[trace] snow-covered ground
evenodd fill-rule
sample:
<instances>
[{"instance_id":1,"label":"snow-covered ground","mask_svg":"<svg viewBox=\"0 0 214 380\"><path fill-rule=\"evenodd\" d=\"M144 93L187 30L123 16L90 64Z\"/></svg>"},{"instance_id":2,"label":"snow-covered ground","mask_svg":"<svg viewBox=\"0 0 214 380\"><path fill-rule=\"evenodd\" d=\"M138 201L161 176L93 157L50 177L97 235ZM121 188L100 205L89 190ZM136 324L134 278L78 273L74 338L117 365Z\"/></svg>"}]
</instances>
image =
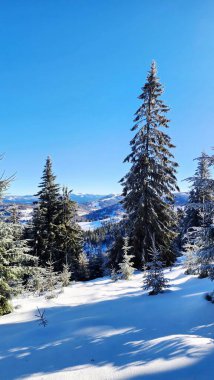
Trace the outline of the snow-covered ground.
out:
<instances>
[{"instance_id":1,"label":"snow-covered ground","mask_svg":"<svg viewBox=\"0 0 214 380\"><path fill-rule=\"evenodd\" d=\"M42 297L32 297L28 299L19 298L14 300L14 306L20 305L12 314L0 318L0 380L20 379L59 380L96 380L131 379L138 380L142 379L155 380L213 380L214 366L214 305L204 300L204 292L212 290L213 284L207 279L200 280L191 276L185 276L180 265L171 270L166 270L166 276L170 278L171 288L163 294L155 296L148 296L146 292L142 292L142 274L135 274L131 281L121 281L114 283L109 278L99 279L85 283L77 283L65 289L64 293L55 299L47 301ZM41 309L45 308L48 321L47 328L39 326L35 316L37 306Z\"/></svg>"},{"instance_id":2,"label":"snow-covered ground","mask_svg":"<svg viewBox=\"0 0 214 380\"><path fill-rule=\"evenodd\" d=\"M19 210L20 218L19 217L20 222L25 224L26 223L30 222L32 218L33 214L33 207L29 207L24 209Z\"/></svg>"},{"instance_id":3,"label":"snow-covered ground","mask_svg":"<svg viewBox=\"0 0 214 380\"><path fill-rule=\"evenodd\" d=\"M121 217L109 217L111 218L107 218L99 220L93 221L83 222L79 222L79 224L83 231L91 230L92 231L102 226L106 223L118 223L121 219Z\"/></svg>"}]
</instances>

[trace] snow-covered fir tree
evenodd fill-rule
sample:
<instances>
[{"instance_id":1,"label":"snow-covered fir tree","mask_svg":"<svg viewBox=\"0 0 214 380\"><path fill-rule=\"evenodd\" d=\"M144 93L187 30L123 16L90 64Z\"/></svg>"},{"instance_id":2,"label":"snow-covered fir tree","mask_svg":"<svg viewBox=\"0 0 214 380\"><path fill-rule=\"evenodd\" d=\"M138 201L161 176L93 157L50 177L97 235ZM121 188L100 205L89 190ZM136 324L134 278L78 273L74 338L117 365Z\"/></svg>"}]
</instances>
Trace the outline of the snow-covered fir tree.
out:
<instances>
[{"instance_id":1,"label":"snow-covered fir tree","mask_svg":"<svg viewBox=\"0 0 214 380\"><path fill-rule=\"evenodd\" d=\"M17 293L20 288L24 279L24 277L29 275L32 271L35 263L35 258L28 253L28 249L25 242L22 238L23 229L21 225L12 223L7 223L4 221L0 221L0 316L11 311L11 307L8 301L10 300L11 296Z\"/></svg>"},{"instance_id":2,"label":"snow-covered fir tree","mask_svg":"<svg viewBox=\"0 0 214 380\"><path fill-rule=\"evenodd\" d=\"M164 289L168 287L168 280L164 277L163 266L163 262L162 262L160 254L156 247L154 236L152 239L152 243L153 245L151 254L152 260L151 262L147 263L147 265L148 269L147 269L143 279L144 283L143 288L145 290L149 290L149 295L157 295L157 294L162 292Z\"/></svg>"},{"instance_id":3,"label":"snow-covered fir tree","mask_svg":"<svg viewBox=\"0 0 214 380\"><path fill-rule=\"evenodd\" d=\"M27 281L25 288L26 291L32 293L36 295L40 295L44 293L45 291L45 284L46 268L45 268L38 266L38 262L37 262L31 274L28 278Z\"/></svg>"},{"instance_id":4,"label":"snow-covered fir tree","mask_svg":"<svg viewBox=\"0 0 214 380\"><path fill-rule=\"evenodd\" d=\"M23 231L22 227L13 221L13 223L6 223L5 218L1 214L0 225L0 316L8 313L13 309L9 301L12 295L17 293L17 287L22 280L24 276L30 272L30 266L33 265L34 259L28 253L25 243L22 238L23 236ZM4 175L1 175L0 182L0 198L2 198L4 191L9 188L10 182L14 179L14 175L8 178L4 178ZM1 160L3 156L0 156L0 160Z\"/></svg>"},{"instance_id":5,"label":"snow-covered fir tree","mask_svg":"<svg viewBox=\"0 0 214 380\"><path fill-rule=\"evenodd\" d=\"M195 274L199 275L200 271L200 261L198 255L198 251L202 248L204 247L204 228L202 227L189 227L189 228L186 234L184 234L182 239L183 241L182 248L186 257L186 259L184 263L184 266L186 274Z\"/></svg>"},{"instance_id":6,"label":"snow-covered fir tree","mask_svg":"<svg viewBox=\"0 0 214 380\"><path fill-rule=\"evenodd\" d=\"M129 245L129 237L125 236L123 240L123 248L122 246L123 252L123 257L122 261L119 265L119 269L120 268L118 272L121 274L121 278L127 280L129 280L134 272L133 262L132 261L134 256L129 254L129 252L131 248Z\"/></svg>"},{"instance_id":7,"label":"snow-covered fir tree","mask_svg":"<svg viewBox=\"0 0 214 380\"><path fill-rule=\"evenodd\" d=\"M129 234L136 267L141 268L143 262L147 262L151 260L152 250L151 252L152 244L151 237L154 232L156 237L156 242L160 250L160 257L167 265L171 264L175 259L175 255L172 249L172 242L175 237L176 216L172 206L174 199L173 191L178 190L176 178L176 169L178 165L174 162L174 158L170 150L174 147L169 136L163 130L169 127L169 121L166 115L170 109L160 100L164 89L158 80L156 65L153 61L145 84L139 97L143 101L135 115L134 124L132 131L137 131L130 143L131 147L131 152L124 161L131 164L130 170L120 181L123 187L123 204L128 216L128 236Z\"/></svg>"},{"instance_id":8,"label":"snow-covered fir tree","mask_svg":"<svg viewBox=\"0 0 214 380\"><path fill-rule=\"evenodd\" d=\"M9 209L10 216L9 217L9 222L14 223L12 224L16 224L18 223L20 218L18 206L15 204L13 204Z\"/></svg>"},{"instance_id":9,"label":"snow-covered fir tree","mask_svg":"<svg viewBox=\"0 0 214 380\"><path fill-rule=\"evenodd\" d=\"M63 266L63 270L61 274L60 275L60 280L62 284L62 287L66 287L70 284L72 273L70 272L70 268L68 264L64 264Z\"/></svg>"},{"instance_id":10,"label":"snow-covered fir tree","mask_svg":"<svg viewBox=\"0 0 214 380\"><path fill-rule=\"evenodd\" d=\"M208 275L211 280L214 281L214 179L209 177L202 185L205 201L203 198L203 209L202 207L203 215L203 222L202 226L204 230L203 236L204 244L202 248L197 252L200 267L200 277L204 277L204 276ZM209 168L214 166L214 155L206 156L206 162L208 161ZM207 299L214 303L214 291L207 295Z\"/></svg>"},{"instance_id":11,"label":"snow-covered fir tree","mask_svg":"<svg viewBox=\"0 0 214 380\"><path fill-rule=\"evenodd\" d=\"M211 277L209 278L213 278L214 264L214 226L212 225L209 227L204 228L203 245L196 253L197 255L198 271L199 277L202 278L209 276Z\"/></svg>"},{"instance_id":12,"label":"snow-covered fir tree","mask_svg":"<svg viewBox=\"0 0 214 380\"><path fill-rule=\"evenodd\" d=\"M212 186L210 186L212 182L209 164L210 160L208 155L206 153L202 152L201 156L196 159L198 163L196 171L194 176L186 179L191 185L191 189L187 205L186 206L186 215L184 221L185 228L185 232L191 227L201 227L207 225L211 223L210 216L210 202L212 202Z\"/></svg>"},{"instance_id":13,"label":"snow-covered fir tree","mask_svg":"<svg viewBox=\"0 0 214 380\"><path fill-rule=\"evenodd\" d=\"M78 280L83 281L88 280L90 276L89 269L89 260L85 252L81 252L79 256L77 270L76 274L78 279Z\"/></svg>"},{"instance_id":14,"label":"snow-covered fir tree","mask_svg":"<svg viewBox=\"0 0 214 380\"><path fill-rule=\"evenodd\" d=\"M46 270L44 278L44 291L47 292L48 292L47 298L52 298L56 296L56 293L54 292L59 284L60 280L60 276L59 275L55 270L54 263L51 256L50 257L48 261L47 260Z\"/></svg>"},{"instance_id":15,"label":"snow-covered fir tree","mask_svg":"<svg viewBox=\"0 0 214 380\"><path fill-rule=\"evenodd\" d=\"M187 243L184 247L184 248L186 252L185 254L186 258L185 263L184 261L185 274L192 275L198 275L200 271L199 266L200 268L200 264L199 259L197 254L197 250L195 244L194 245L190 244ZM199 250L199 247L198 248Z\"/></svg>"},{"instance_id":16,"label":"snow-covered fir tree","mask_svg":"<svg viewBox=\"0 0 214 380\"><path fill-rule=\"evenodd\" d=\"M184 248L187 252L188 259L186 264L194 269L195 273L199 275L199 277L204 277L208 276L214 257L214 230L213 226L214 214L214 181L211 177L209 168L212 163L212 157L210 157L203 152L202 155L197 158L198 164L196 172L194 176L187 179L188 181L192 183L192 188L190 198L187 207L186 221L187 231L183 239L184 243Z\"/></svg>"}]
</instances>

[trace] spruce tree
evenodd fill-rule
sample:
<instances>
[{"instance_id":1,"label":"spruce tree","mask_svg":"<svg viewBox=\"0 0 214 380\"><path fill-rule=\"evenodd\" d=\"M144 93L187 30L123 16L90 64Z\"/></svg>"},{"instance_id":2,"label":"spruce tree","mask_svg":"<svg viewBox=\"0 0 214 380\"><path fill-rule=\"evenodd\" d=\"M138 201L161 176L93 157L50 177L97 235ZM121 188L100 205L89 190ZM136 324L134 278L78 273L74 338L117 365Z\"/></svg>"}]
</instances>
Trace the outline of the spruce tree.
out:
<instances>
[{"instance_id":1,"label":"spruce tree","mask_svg":"<svg viewBox=\"0 0 214 380\"><path fill-rule=\"evenodd\" d=\"M194 275L199 274L199 260L197 255L195 251L192 246L189 246L186 255L186 259L184 263L185 273L185 274L190 275Z\"/></svg>"},{"instance_id":2,"label":"spruce tree","mask_svg":"<svg viewBox=\"0 0 214 380\"><path fill-rule=\"evenodd\" d=\"M79 281L83 281L88 280L90 276L89 269L89 261L87 255L86 256L85 252L81 252L78 259L78 264L76 268L76 276Z\"/></svg>"},{"instance_id":3,"label":"spruce tree","mask_svg":"<svg viewBox=\"0 0 214 380\"><path fill-rule=\"evenodd\" d=\"M24 276L29 274L34 261L33 257L28 254L28 250L23 239L23 229L21 225L17 224L15 220L11 223L6 223L5 218L0 218L0 316L11 312L12 308L11 304L9 302L10 298L17 292L19 283L23 280ZM2 175L0 179L0 198L2 198L4 191L8 188L10 183L15 178L13 176L6 178ZM0 160L3 158L0 155Z\"/></svg>"},{"instance_id":4,"label":"spruce tree","mask_svg":"<svg viewBox=\"0 0 214 380\"><path fill-rule=\"evenodd\" d=\"M63 187L62 194L59 199L59 212L57 220L58 225L57 240L58 249L57 266L57 270L61 271L63 270L63 266L67 264L72 272L75 279L78 279L76 274L77 274L79 262L79 258L82 251L82 232L77 222L77 206L75 202L71 200L71 192L65 187Z\"/></svg>"},{"instance_id":5,"label":"spruce tree","mask_svg":"<svg viewBox=\"0 0 214 380\"><path fill-rule=\"evenodd\" d=\"M8 219L10 220L8 221L14 224L17 224L18 223L20 218L19 214L19 210L17 205L15 204L13 204L9 209L9 211L10 215Z\"/></svg>"},{"instance_id":6,"label":"spruce tree","mask_svg":"<svg viewBox=\"0 0 214 380\"><path fill-rule=\"evenodd\" d=\"M90 279L94 279L96 278L103 277L104 267L103 269L104 262L104 258L101 250L98 250L98 251L94 253L90 253L89 258L89 267Z\"/></svg>"},{"instance_id":7,"label":"spruce tree","mask_svg":"<svg viewBox=\"0 0 214 380\"><path fill-rule=\"evenodd\" d=\"M144 277L144 287L143 285L144 290L150 290L148 295L156 295L161 292L170 285L168 285L168 280L164 277L163 268L163 263L161 260L160 254L157 249L155 245L155 240L153 235L152 243L153 245L151 254L152 252L152 261L148 263L147 264L148 270L147 268L146 273Z\"/></svg>"},{"instance_id":8,"label":"spruce tree","mask_svg":"<svg viewBox=\"0 0 214 380\"><path fill-rule=\"evenodd\" d=\"M3 221L0 221L0 315L10 312L12 308L8 302L13 295L18 293L18 290L22 284L24 277L32 272L35 262L35 258L29 254L28 249L25 242L22 238L23 229L21 225L12 223L7 223Z\"/></svg>"},{"instance_id":9,"label":"spruce tree","mask_svg":"<svg viewBox=\"0 0 214 380\"><path fill-rule=\"evenodd\" d=\"M26 291L34 294L39 295L43 294L45 291L45 282L46 272L46 268L45 268L38 266L38 262L37 262L32 272L27 281L25 288Z\"/></svg>"},{"instance_id":10,"label":"spruce tree","mask_svg":"<svg viewBox=\"0 0 214 380\"><path fill-rule=\"evenodd\" d=\"M126 235L123 240L124 242L122 249L123 249L123 258L122 262L119 265L120 268L118 272L121 274L121 278L127 280L129 280L134 272L133 262L132 261L133 257L134 256L129 254L129 250L132 248L129 245L129 239Z\"/></svg>"},{"instance_id":11,"label":"spruce tree","mask_svg":"<svg viewBox=\"0 0 214 380\"><path fill-rule=\"evenodd\" d=\"M207 154L203 153L200 157L197 158L198 163L196 171L194 176L187 179L192 185L189 202L188 201L185 223L186 233L183 238L183 242L185 243L184 248L187 252L187 265L191 265L195 267L194 272L200 275L198 277L207 277L210 271L214 257L214 231L213 227L214 213L214 181L211 176L209 167L213 164L212 157L209 157Z\"/></svg>"},{"instance_id":12,"label":"spruce tree","mask_svg":"<svg viewBox=\"0 0 214 380\"><path fill-rule=\"evenodd\" d=\"M82 251L82 233L80 228L76 221L77 217L77 210L76 203L70 199L71 192L65 187L62 190L62 195L60 192L60 188L58 184L56 184L56 178L52 171L52 164L50 159L48 156L44 170L41 183L39 186L42 189L37 193L38 201L34 210L33 225L33 252L39 259L39 263L44 267L46 266L50 256L54 263L54 271L63 272L63 266L67 264L72 272L75 279L78 279L77 276L80 255Z\"/></svg>"},{"instance_id":13,"label":"spruce tree","mask_svg":"<svg viewBox=\"0 0 214 380\"><path fill-rule=\"evenodd\" d=\"M60 281L60 277L56 271L55 270L54 263L51 256L50 257L46 264L46 270L44 278L44 290L48 293L46 297L47 299L53 298L57 295L56 294L54 291L58 288L57 287Z\"/></svg>"},{"instance_id":14,"label":"spruce tree","mask_svg":"<svg viewBox=\"0 0 214 380\"><path fill-rule=\"evenodd\" d=\"M53 257L53 262L58 255L57 238L56 239L58 226L57 220L59 213L59 202L60 190L59 186L55 181L56 178L52 171L52 163L50 157L48 157L45 165L41 182L39 186L41 190L36 194L38 197L38 202L36 206L34 211L33 222L33 250L34 254L38 257L40 265L45 266L50 257Z\"/></svg>"},{"instance_id":15,"label":"spruce tree","mask_svg":"<svg viewBox=\"0 0 214 380\"><path fill-rule=\"evenodd\" d=\"M212 186L210 186L211 181L211 175L209 165L210 160L208 155L206 153L202 152L201 156L196 159L198 162L197 168L194 176L186 179L191 185L191 189L190 194L186 208L186 215L184 220L185 232L191 227L201 227L207 225L211 223L210 216L210 202L212 199Z\"/></svg>"},{"instance_id":16,"label":"spruce tree","mask_svg":"<svg viewBox=\"0 0 214 380\"><path fill-rule=\"evenodd\" d=\"M69 266L68 264L64 264L63 266L63 270L60 276L61 284L62 282L62 287L67 287L70 283L72 272L71 274Z\"/></svg>"},{"instance_id":17,"label":"spruce tree","mask_svg":"<svg viewBox=\"0 0 214 380\"><path fill-rule=\"evenodd\" d=\"M132 131L137 131L130 143L131 147L131 152L124 161L131 164L130 170L120 181L123 187L123 204L128 216L128 227L131 245L132 245L132 253L135 257L135 263L140 269L143 262L147 262L151 260L152 252L152 236L155 232L157 246L159 247L161 258L167 265L171 264L175 259L175 255L172 249L172 242L176 235L175 230L176 217L172 207L174 200L173 192L178 189L176 182L176 169L178 165L174 162L174 158L170 150L174 147L169 136L162 130L169 127L169 121L166 115L169 109L160 98L163 92L163 88L159 81L157 74L156 64L153 62L145 84L139 97L143 101L135 115L134 124Z\"/></svg>"}]
</instances>

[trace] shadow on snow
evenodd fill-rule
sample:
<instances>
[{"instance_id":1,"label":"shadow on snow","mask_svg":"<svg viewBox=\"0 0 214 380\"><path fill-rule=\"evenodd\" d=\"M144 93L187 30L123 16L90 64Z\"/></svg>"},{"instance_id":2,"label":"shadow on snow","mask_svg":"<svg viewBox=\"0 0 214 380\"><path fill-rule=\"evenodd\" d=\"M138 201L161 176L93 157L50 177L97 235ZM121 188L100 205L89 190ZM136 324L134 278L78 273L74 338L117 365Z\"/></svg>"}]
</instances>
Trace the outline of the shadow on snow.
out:
<instances>
[{"instance_id":1,"label":"shadow on snow","mask_svg":"<svg viewBox=\"0 0 214 380\"><path fill-rule=\"evenodd\" d=\"M126 379L158 379L171 380L177 378L184 380L199 379L210 379L213 351L200 350L192 343L199 338L213 338L213 318L214 306L205 302L201 296L184 298L185 291L181 288L177 291L153 297L149 297L141 292L129 293L119 298L71 307L56 307L46 308L46 314L49 325L45 328L39 326L36 320L20 323L11 323L0 325L0 378L4 380L11 380L41 373L46 374L67 369L75 371L77 366L86 366L91 365L99 367L109 364L114 367L116 371L120 371L130 366L137 367L142 366L142 371L140 375L131 375ZM184 357L195 361L193 366L166 369L158 372L157 366L149 372L144 371L146 366L160 359L168 363L174 359ZM189 279L190 284L192 280L191 292L197 294L198 286L194 284L195 279Z\"/></svg>"}]
</instances>

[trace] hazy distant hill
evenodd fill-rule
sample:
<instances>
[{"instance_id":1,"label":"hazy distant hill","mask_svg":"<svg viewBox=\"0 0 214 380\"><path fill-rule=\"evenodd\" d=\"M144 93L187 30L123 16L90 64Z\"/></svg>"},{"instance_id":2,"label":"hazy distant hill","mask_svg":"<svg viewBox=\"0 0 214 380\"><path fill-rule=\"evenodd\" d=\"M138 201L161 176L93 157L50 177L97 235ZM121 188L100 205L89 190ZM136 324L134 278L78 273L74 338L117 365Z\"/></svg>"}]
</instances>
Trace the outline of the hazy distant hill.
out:
<instances>
[{"instance_id":1,"label":"hazy distant hill","mask_svg":"<svg viewBox=\"0 0 214 380\"><path fill-rule=\"evenodd\" d=\"M80 194L72 194L71 198L79 204L78 211L79 217L79 221L99 221L104 219L118 217L120 218L124 212L121 204L122 196L114 194L103 195L91 194ZM37 201L37 197L30 195L19 196L13 195L9 195L4 197L3 202L6 208L9 204L13 203L17 204L24 214L24 209L26 209L26 215L24 215L24 219L29 220L32 215L32 207L30 212L30 207L33 203ZM176 207L183 207L187 203L188 197L188 193L175 193L175 203Z\"/></svg>"},{"instance_id":2,"label":"hazy distant hill","mask_svg":"<svg viewBox=\"0 0 214 380\"><path fill-rule=\"evenodd\" d=\"M95 202L102 198L107 198L115 196L113 194L105 195L87 194L83 194L79 193L75 194L74 193L71 195L71 199L80 204ZM33 195L8 195L3 198L3 202L6 203L26 204L32 204L32 203L37 201L37 197Z\"/></svg>"},{"instance_id":3,"label":"hazy distant hill","mask_svg":"<svg viewBox=\"0 0 214 380\"><path fill-rule=\"evenodd\" d=\"M23 204L32 205L33 203L33 202L37 201L37 198L35 196L31 195L25 195L21 196L17 195L8 195L3 198L3 203L8 203Z\"/></svg>"},{"instance_id":4,"label":"hazy distant hill","mask_svg":"<svg viewBox=\"0 0 214 380\"><path fill-rule=\"evenodd\" d=\"M119 202L122 198L122 196L118 194L112 194L102 195L96 194L92 194L72 193L71 198L79 204L87 204L91 207L95 209L106 207L113 205ZM29 204L32 204L37 201L37 197L33 195L8 195L3 198L3 202L6 203ZM175 201L176 205L181 206L185 205L188 199L188 193L186 192L175 193Z\"/></svg>"}]
</instances>

